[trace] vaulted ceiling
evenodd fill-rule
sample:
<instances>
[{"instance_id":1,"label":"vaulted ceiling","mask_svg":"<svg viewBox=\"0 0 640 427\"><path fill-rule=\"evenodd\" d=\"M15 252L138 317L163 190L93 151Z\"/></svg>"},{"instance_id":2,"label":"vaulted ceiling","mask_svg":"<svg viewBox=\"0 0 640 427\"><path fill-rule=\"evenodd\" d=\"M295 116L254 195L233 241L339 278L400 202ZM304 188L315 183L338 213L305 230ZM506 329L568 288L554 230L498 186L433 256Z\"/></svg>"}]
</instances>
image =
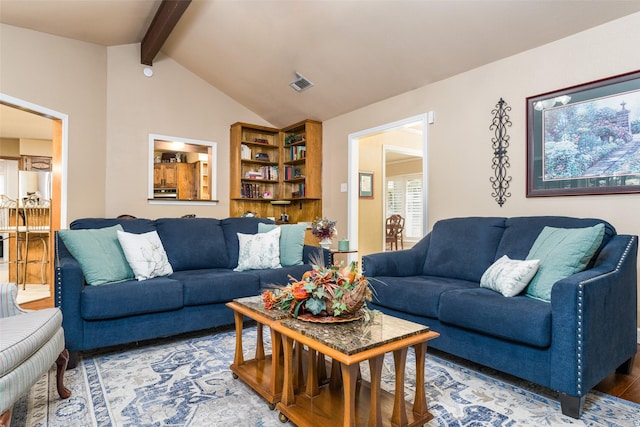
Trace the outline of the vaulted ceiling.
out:
<instances>
[{"instance_id":1,"label":"vaulted ceiling","mask_svg":"<svg viewBox=\"0 0 640 427\"><path fill-rule=\"evenodd\" d=\"M500 59L553 41L635 12L640 12L640 1L591 0L522 1L464 0L338 0L332 1L310 0L193 0L162 48L163 53L279 128L308 117L322 121ZM0 0L0 22L7 24L108 46L140 42L162 0ZM288 86L298 71L316 85L299 93Z\"/></svg>"}]
</instances>

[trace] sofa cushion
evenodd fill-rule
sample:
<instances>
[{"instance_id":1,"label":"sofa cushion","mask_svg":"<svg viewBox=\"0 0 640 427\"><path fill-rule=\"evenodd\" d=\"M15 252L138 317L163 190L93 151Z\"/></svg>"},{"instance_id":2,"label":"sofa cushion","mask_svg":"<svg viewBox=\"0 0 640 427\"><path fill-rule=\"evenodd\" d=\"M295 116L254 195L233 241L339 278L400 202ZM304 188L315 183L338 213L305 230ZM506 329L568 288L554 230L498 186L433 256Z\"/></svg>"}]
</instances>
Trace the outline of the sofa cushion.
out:
<instances>
[{"instance_id":1,"label":"sofa cushion","mask_svg":"<svg viewBox=\"0 0 640 427\"><path fill-rule=\"evenodd\" d=\"M12 316L0 318L0 361L0 378L11 372L34 354L60 330L62 325L62 314L59 308L46 308Z\"/></svg>"},{"instance_id":2,"label":"sofa cushion","mask_svg":"<svg viewBox=\"0 0 640 427\"><path fill-rule=\"evenodd\" d=\"M211 218L163 218L156 220L156 226L171 265L174 271L214 268L226 268L229 262L224 235L220 224L220 220Z\"/></svg>"},{"instance_id":3,"label":"sofa cushion","mask_svg":"<svg viewBox=\"0 0 640 427\"><path fill-rule=\"evenodd\" d=\"M540 260L511 260L508 256L504 255L490 266L485 272L481 278L480 283L480 287L487 288L500 293L506 297L512 297L517 295L525 289L537 271L540 263Z\"/></svg>"},{"instance_id":4,"label":"sofa cushion","mask_svg":"<svg viewBox=\"0 0 640 427\"><path fill-rule=\"evenodd\" d=\"M478 283L441 277L425 276L390 277L384 276L369 280L373 290L373 302L378 305L386 307L403 312L434 318L438 318L440 299L440 295L447 290L478 288Z\"/></svg>"},{"instance_id":5,"label":"sofa cushion","mask_svg":"<svg viewBox=\"0 0 640 427\"><path fill-rule=\"evenodd\" d=\"M513 259L525 259L537 238L545 226L560 228L580 228L591 227L600 223L604 224L605 230L602 243L600 248L604 247L611 237L615 235L616 231L614 227L608 223L599 219L585 218L576 218L560 216L534 216L530 217L518 217L508 218L505 223L505 230L496 253L496 259L506 255Z\"/></svg>"},{"instance_id":6,"label":"sofa cushion","mask_svg":"<svg viewBox=\"0 0 640 427\"><path fill-rule=\"evenodd\" d=\"M471 217L467 218L456 218L438 221L433 228L424 266L423 275L438 276L478 282L484 272L495 260L495 254L504 230L505 218L482 217Z\"/></svg>"},{"instance_id":7,"label":"sofa cushion","mask_svg":"<svg viewBox=\"0 0 640 427\"><path fill-rule=\"evenodd\" d=\"M174 310L182 308L183 304L183 286L181 282L167 277L157 277L152 279L139 282L134 280L112 284L108 286L94 287L88 286L83 288L80 298L81 312L82 318L86 320L101 320Z\"/></svg>"},{"instance_id":8,"label":"sofa cushion","mask_svg":"<svg viewBox=\"0 0 640 427\"><path fill-rule=\"evenodd\" d=\"M551 300L551 290L555 282L584 270L599 247L604 234L604 224L598 224L592 227L567 229L550 227L544 228L534 243L526 259L540 259L539 270L527 288L526 295L546 301Z\"/></svg>"},{"instance_id":9,"label":"sofa cushion","mask_svg":"<svg viewBox=\"0 0 640 427\"><path fill-rule=\"evenodd\" d=\"M203 270L196 270L175 272L171 277L174 279L179 280L184 284L184 306L191 306L227 302L234 299L249 296L253 296L259 294L259 280L257 276L248 272L237 272L227 269L205 269Z\"/></svg>"},{"instance_id":10,"label":"sofa cushion","mask_svg":"<svg viewBox=\"0 0 640 427\"><path fill-rule=\"evenodd\" d=\"M72 221L70 225L70 229L92 229L110 227L117 225L121 225L124 231L139 234L156 230L155 224L153 220L139 218L137 219L98 218L83 218Z\"/></svg>"},{"instance_id":11,"label":"sofa cushion","mask_svg":"<svg viewBox=\"0 0 640 427\"><path fill-rule=\"evenodd\" d=\"M285 224L281 225L258 223L258 232L262 233L270 231L277 227L281 228L280 245L280 264L284 267L303 264L303 251L306 232L306 224Z\"/></svg>"},{"instance_id":12,"label":"sofa cushion","mask_svg":"<svg viewBox=\"0 0 640 427\"><path fill-rule=\"evenodd\" d=\"M258 223L274 224L274 221L268 219L255 217L234 217L221 220L221 225L223 230L226 247L228 252L229 260L227 267L232 269L238 266L238 262L239 245L237 233L250 234L256 234L258 231Z\"/></svg>"},{"instance_id":13,"label":"sofa cushion","mask_svg":"<svg viewBox=\"0 0 640 427\"><path fill-rule=\"evenodd\" d=\"M127 261L117 237L117 231L123 228L117 224L113 226L96 229L59 230L58 234L63 241L66 247L80 265L87 283L91 285L99 285L132 279L134 274Z\"/></svg>"},{"instance_id":14,"label":"sofa cushion","mask_svg":"<svg viewBox=\"0 0 640 427\"><path fill-rule=\"evenodd\" d=\"M141 234L129 233L117 230L117 236L126 258L135 275L135 278L140 281L159 276L165 276L174 272L168 261L167 256L161 241L156 231Z\"/></svg>"},{"instance_id":15,"label":"sofa cushion","mask_svg":"<svg viewBox=\"0 0 640 427\"><path fill-rule=\"evenodd\" d=\"M281 229L278 227L268 232L264 233L248 234L238 233L239 247L239 254L238 265L233 271L242 271L255 269L276 268L281 268L280 261L280 250L279 245Z\"/></svg>"},{"instance_id":16,"label":"sofa cushion","mask_svg":"<svg viewBox=\"0 0 640 427\"><path fill-rule=\"evenodd\" d=\"M551 345L551 304L523 296L507 298L487 288L449 290L443 293L440 298L439 321L485 334L538 347L545 348Z\"/></svg>"}]
</instances>

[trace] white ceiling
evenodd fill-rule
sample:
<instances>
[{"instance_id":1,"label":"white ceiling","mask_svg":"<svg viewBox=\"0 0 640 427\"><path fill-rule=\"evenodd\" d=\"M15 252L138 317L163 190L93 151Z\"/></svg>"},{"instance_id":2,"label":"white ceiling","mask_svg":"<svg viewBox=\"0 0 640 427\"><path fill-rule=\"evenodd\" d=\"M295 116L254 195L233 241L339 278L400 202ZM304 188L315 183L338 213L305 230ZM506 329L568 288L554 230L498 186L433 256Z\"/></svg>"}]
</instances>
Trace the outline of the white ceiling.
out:
<instances>
[{"instance_id":1,"label":"white ceiling","mask_svg":"<svg viewBox=\"0 0 640 427\"><path fill-rule=\"evenodd\" d=\"M540 0L421 0L323 0L193 0L161 51L278 128L308 118L322 121L491 62L553 41L620 17L640 11L640 1ZM108 46L140 42L161 0L0 0L0 22ZM297 70L316 85L299 94L289 87Z\"/></svg>"}]
</instances>

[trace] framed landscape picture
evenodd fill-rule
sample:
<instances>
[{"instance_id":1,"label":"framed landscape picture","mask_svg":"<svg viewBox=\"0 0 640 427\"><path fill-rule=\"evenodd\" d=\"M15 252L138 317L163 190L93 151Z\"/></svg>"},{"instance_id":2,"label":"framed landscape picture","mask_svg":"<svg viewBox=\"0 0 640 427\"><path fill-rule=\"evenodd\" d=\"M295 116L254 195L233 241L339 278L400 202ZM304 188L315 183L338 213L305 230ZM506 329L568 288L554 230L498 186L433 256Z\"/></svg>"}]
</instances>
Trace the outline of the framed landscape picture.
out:
<instances>
[{"instance_id":1,"label":"framed landscape picture","mask_svg":"<svg viewBox=\"0 0 640 427\"><path fill-rule=\"evenodd\" d=\"M623 193L640 192L640 71L622 75L527 98L527 197Z\"/></svg>"}]
</instances>

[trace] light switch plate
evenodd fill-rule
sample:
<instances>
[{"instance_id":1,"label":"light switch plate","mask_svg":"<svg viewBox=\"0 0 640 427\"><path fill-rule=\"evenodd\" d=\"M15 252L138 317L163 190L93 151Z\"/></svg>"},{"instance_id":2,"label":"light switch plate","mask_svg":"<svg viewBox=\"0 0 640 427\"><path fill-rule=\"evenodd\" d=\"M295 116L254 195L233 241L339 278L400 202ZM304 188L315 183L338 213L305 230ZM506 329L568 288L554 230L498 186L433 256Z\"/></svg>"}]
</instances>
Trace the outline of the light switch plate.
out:
<instances>
[{"instance_id":1,"label":"light switch plate","mask_svg":"<svg viewBox=\"0 0 640 427\"><path fill-rule=\"evenodd\" d=\"M341 183L340 186L340 191L343 192L347 192L348 190L347 183Z\"/></svg>"}]
</instances>

